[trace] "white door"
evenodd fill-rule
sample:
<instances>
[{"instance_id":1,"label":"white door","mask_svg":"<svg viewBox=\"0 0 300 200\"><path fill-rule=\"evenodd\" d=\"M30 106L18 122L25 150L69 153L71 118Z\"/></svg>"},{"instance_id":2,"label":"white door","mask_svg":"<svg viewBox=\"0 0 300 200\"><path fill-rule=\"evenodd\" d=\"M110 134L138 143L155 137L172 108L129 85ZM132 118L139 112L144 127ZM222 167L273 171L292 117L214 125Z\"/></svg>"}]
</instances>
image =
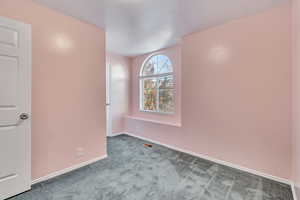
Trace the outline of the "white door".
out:
<instances>
[{"instance_id":1,"label":"white door","mask_svg":"<svg viewBox=\"0 0 300 200\"><path fill-rule=\"evenodd\" d=\"M111 106L111 64L106 64L106 120L107 132L107 136L112 136L112 123Z\"/></svg>"},{"instance_id":2,"label":"white door","mask_svg":"<svg viewBox=\"0 0 300 200\"><path fill-rule=\"evenodd\" d=\"M20 22L0 17L0 200L2 200L30 189L31 185L31 121L30 117L31 111L31 26Z\"/></svg>"}]
</instances>

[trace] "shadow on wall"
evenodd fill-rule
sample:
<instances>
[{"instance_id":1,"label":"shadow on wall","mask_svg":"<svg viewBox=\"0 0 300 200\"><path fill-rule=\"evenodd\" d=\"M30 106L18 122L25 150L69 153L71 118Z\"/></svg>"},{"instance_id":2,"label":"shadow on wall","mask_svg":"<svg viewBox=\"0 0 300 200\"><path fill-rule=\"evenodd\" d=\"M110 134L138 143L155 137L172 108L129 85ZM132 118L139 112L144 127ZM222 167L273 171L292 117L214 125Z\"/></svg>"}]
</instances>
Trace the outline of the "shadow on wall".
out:
<instances>
[{"instance_id":1,"label":"shadow on wall","mask_svg":"<svg viewBox=\"0 0 300 200\"><path fill-rule=\"evenodd\" d=\"M111 107L112 129L112 133L115 134L123 132L125 128L124 116L128 115L130 101L129 103L130 85L130 79L129 81L130 75L131 59L127 57L118 55L108 52L106 54L107 60L107 64L109 64L111 68L110 70L111 74L111 82L110 80L111 88L111 93L110 91L111 99Z\"/></svg>"}]
</instances>

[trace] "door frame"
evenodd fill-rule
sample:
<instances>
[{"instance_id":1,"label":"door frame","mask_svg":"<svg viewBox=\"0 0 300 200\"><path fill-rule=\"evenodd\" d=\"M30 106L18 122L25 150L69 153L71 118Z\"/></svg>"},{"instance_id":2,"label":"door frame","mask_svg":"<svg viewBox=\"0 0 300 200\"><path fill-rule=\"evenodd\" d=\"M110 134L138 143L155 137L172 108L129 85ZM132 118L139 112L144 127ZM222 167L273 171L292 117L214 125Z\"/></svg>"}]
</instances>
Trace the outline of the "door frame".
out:
<instances>
[{"instance_id":1,"label":"door frame","mask_svg":"<svg viewBox=\"0 0 300 200\"><path fill-rule=\"evenodd\" d=\"M112 77L111 72L111 66L112 66L109 60L108 61L106 65L106 106L105 104L106 110L106 136L111 137L112 135L112 111L111 94L112 88L111 81Z\"/></svg>"},{"instance_id":2,"label":"door frame","mask_svg":"<svg viewBox=\"0 0 300 200\"><path fill-rule=\"evenodd\" d=\"M32 28L31 24L25 24L27 27L27 43L28 47L27 48L29 49L27 58L28 72L27 77L28 75L28 84L27 93L28 97L27 97L29 102L28 105L28 111L30 124L28 134L28 138L27 136L28 142L27 140L28 145L29 145L27 154L28 156L29 163L29 167L28 172L30 176L30 188L31 190L32 180L32 121L33 123L32 116Z\"/></svg>"}]
</instances>

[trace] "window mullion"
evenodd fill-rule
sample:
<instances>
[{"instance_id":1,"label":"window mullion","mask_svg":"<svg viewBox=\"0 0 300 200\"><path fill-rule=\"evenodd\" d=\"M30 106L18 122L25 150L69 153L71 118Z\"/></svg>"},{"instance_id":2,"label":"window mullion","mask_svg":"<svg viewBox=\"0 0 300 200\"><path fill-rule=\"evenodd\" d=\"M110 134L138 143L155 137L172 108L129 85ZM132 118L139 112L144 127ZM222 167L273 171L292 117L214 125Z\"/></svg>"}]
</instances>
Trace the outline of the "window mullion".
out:
<instances>
[{"instance_id":1,"label":"window mullion","mask_svg":"<svg viewBox=\"0 0 300 200\"><path fill-rule=\"evenodd\" d=\"M139 80L141 81L140 84L142 87L140 89L140 94L141 92L140 96L141 94L140 98L141 96L140 101L143 101L141 102L140 103L140 108L141 106L143 110L145 110L144 99L144 80L143 79Z\"/></svg>"},{"instance_id":2,"label":"window mullion","mask_svg":"<svg viewBox=\"0 0 300 200\"><path fill-rule=\"evenodd\" d=\"M158 74L143 76L139 76L140 79L144 79L151 78L161 77L170 76L174 74L175 73L171 72L169 73Z\"/></svg>"},{"instance_id":3,"label":"window mullion","mask_svg":"<svg viewBox=\"0 0 300 200\"><path fill-rule=\"evenodd\" d=\"M157 82L156 80L157 84L156 83L157 96L157 106L156 104L157 107L156 108L158 112L160 112L159 107L159 90L158 83L159 79L157 78L156 77Z\"/></svg>"}]
</instances>

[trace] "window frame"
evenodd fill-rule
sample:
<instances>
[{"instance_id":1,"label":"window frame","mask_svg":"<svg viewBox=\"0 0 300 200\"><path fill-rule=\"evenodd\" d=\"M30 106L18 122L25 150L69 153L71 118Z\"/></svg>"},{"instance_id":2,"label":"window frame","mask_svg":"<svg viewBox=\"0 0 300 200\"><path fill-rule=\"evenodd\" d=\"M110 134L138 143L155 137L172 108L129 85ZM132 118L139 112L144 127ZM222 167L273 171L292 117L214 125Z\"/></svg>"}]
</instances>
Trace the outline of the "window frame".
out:
<instances>
[{"instance_id":1,"label":"window frame","mask_svg":"<svg viewBox=\"0 0 300 200\"><path fill-rule=\"evenodd\" d=\"M161 114L168 115L172 115L176 113L176 84L174 72L175 70L173 66L172 61L167 55L160 53L156 53L158 54L154 54L146 58L141 66L139 75L138 80L139 78L139 111L149 113ZM159 89L158 85L156 85L157 95L156 99L157 105L156 104L157 110L155 111L149 110L145 110L144 107L144 80L149 79L154 79L158 80L169 76L171 76L173 80L173 85L174 85L173 89L169 89L172 90L173 90L174 100L174 111L172 112L168 112L160 111L159 106ZM144 75L143 74L144 68L148 62L149 61L154 57L158 56L160 55L164 56L168 58L171 64L172 70L172 72L164 73L160 74Z\"/></svg>"}]
</instances>

